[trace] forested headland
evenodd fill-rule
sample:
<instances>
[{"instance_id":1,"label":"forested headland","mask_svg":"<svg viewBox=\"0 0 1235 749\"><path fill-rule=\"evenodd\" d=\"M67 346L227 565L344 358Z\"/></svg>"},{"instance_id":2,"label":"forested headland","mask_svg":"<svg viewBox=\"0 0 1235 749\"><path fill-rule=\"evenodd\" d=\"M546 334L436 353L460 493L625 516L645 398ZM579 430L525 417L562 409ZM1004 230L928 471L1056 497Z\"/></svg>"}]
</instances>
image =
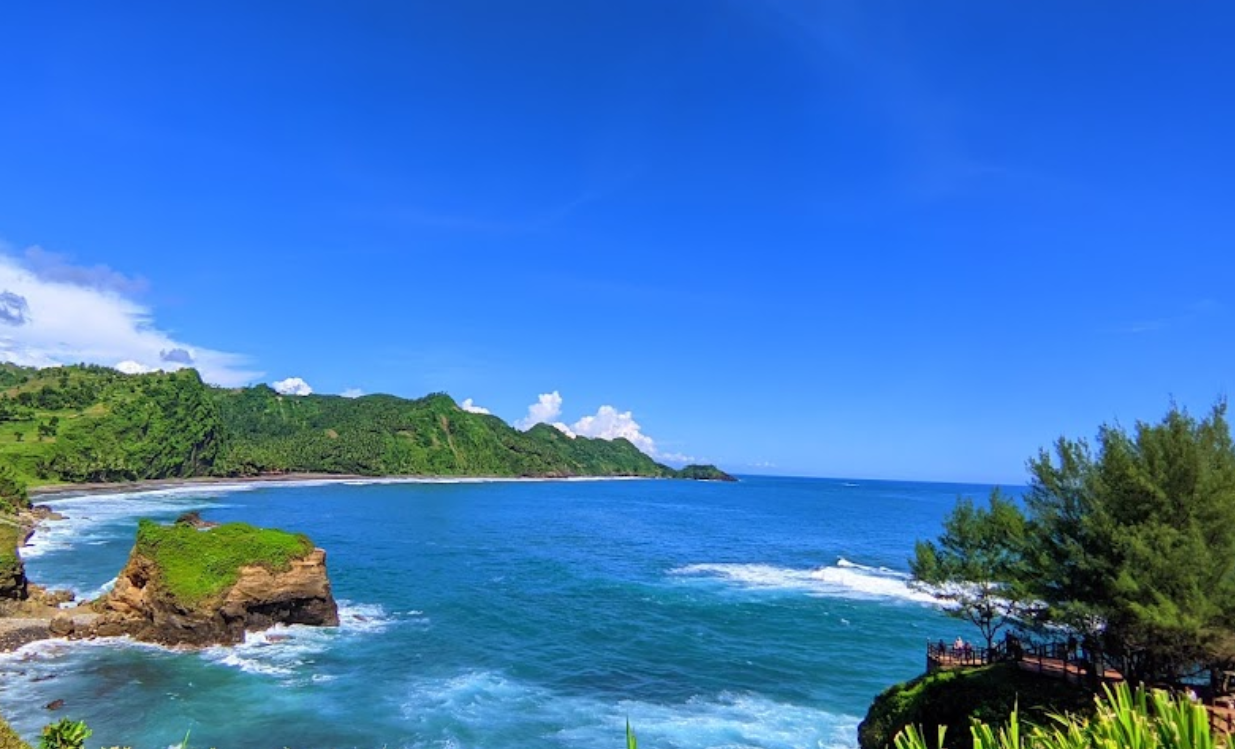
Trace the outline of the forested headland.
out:
<instances>
[{"instance_id":1,"label":"forested headland","mask_svg":"<svg viewBox=\"0 0 1235 749\"><path fill-rule=\"evenodd\" d=\"M3 363L0 367L0 464L11 466L19 479L32 486L61 483L113 482L200 477L244 477L290 473L380 475L532 477L625 476L676 478L728 478L712 466L680 471L659 463L623 438L607 440L568 436L545 423L520 432L495 416L464 411L450 396L439 392L415 400L375 394L353 399L328 395L284 396L263 385L232 390L207 386L193 369L128 376L110 368L88 364L36 370Z\"/></svg>"}]
</instances>

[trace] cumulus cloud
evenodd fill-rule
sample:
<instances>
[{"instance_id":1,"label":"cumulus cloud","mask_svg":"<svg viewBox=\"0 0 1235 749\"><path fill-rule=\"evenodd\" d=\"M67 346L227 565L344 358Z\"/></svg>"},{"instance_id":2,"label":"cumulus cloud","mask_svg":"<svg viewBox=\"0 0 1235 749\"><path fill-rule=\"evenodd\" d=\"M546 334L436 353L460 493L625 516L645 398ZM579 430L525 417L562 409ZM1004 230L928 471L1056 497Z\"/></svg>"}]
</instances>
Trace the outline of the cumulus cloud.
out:
<instances>
[{"instance_id":1,"label":"cumulus cloud","mask_svg":"<svg viewBox=\"0 0 1235 749\"><path fill-rule=\"evenodd\" d=\"M313 391L312 387L304 380L299 377L291 377L271 383L274 390L281 395L302 396L310 395Z\"/></svg>"},{"instance_id":2,"label":"cumulus cloud","mask_svg":"<svg viewBox=\"0 0 1235 749\"><path fill-rule=\"evenodd\" d=\"M572 424L554 420L561 416L563 399L558 391L539 395L537 402L529 406L527 416L514 424L518 429L526 430L539 423L548 423L571 438L584 437L611 440L624 437L644 453L659 460L676 463L686 463L694 461L693 457L678 452L663 452L658 449L653 438L643 432L642 427L635 421L632 411L621 411L610 405L602 405L595 414L584 416Z\"/></svg>"},{"instance_id":3,"label":"cumulus cloud","mask_svg":"<svg viewBox=\"0 0 1235 749\"><path fill-rule=\"evenodd\" d=\"M0 294L0 321L15 326L20 326L28 323L29 307L26 298L18 294L6 290Z\"/></svg>"},{"instance_id":4,"label":"cumulus cloud","mask_svg":"<svg viewBox=\"0 0 1235 749\"><path fill-rule=\"evenodd\" d=\"M188 353L206 381L225 386L243 385L259 377L262 373L248 370L245 357L181 342L157 326L150 309L132 297L144 284L103 266L76 267L62 257L34 247L21 256L0 244L0 359L26 366L43 367L85 362L117 367L117 362L132 370L174 369L184 366L183 355Z\"/></svg>"},{"instance_id":5,"label":"cumulus cloud","mask_svg":"<svg viewBox=\"0 0 1235 749\"><path fill-rule=\"evenodd\" d=\"M460 404L460 408L465 411L472 413L487 415L491 413L490 410L476 405L472 398L467 398Z\"/></svg>"},{"instance_id":6,"label":"cumulus cloud","mask_svg":"<svg viewBox=\"0 0 1235 749\"><path fill-rule=\"evenodd\" d=\"M525 431L540 423L550 423L561 415L562 397L557 390L550 393L540 394L537 402L529 406L527 416L515 422L516 428Z\"/></svg>"},{"instance_id":7,"label":"cumulus cloud","mask_svg":"<svg viewBox=\"0 0 1235 749\"><path fill-rule=\"evenodd\" d=\"M115 365L115 369L125 374L132 375L149 373L156 370L131 360L126 360Z\"/></svg>"},{"instance_id":8,"label":"cumulus cloud","mask_svg":"<svg viewBox=\"0 0 1235 749\"><path fill-rule=\"evenodd\" d=\"M618 438L626 438L642 451L650 455L656 455L654 440L641 432L643 428L634 420L632 411L619 412L614 406L602 405L595 415L585 416L578 420L570 429L580 436L610 440Z\"/></svg>"},{"instance_id":9,"label":"cumulus cloud","mask_svg":"<svg viewBox=\"0 0 1235 749\"><path fill-rule=\"evenodd\" d=\"M357 388L347 388L340 395L345 398L354 399L364 395L364 390Z\"/></svg>"}]
</instances>

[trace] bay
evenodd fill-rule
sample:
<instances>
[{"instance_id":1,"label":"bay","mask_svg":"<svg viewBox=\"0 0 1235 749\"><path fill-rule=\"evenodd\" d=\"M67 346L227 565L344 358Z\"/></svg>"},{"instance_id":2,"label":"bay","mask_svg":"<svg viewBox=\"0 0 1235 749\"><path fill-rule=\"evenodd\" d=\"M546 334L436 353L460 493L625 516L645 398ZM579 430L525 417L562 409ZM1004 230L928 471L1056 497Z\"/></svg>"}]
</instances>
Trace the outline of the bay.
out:
<instances>
[{"instance_id":1,"label":"bay","mask_svg":"<svg viewBox=\"0 0 1235 749\"><path fill-rule=\"evenodd\" d=\"M338 630L293 627L251 636L243 646L186 653L115 641L37 644L0 658L0 712L28 739L54 716L86 720L94 731L90 746L166 747L188 738L192 747L621 747L627 717L644 747L855 747L857 724L877 692L922 671L925 641L974 635L941 612L929 596L908 587L905 572L915 539L933 536L958 495L983 497L990 487L932 483L746 477L736 484L652 480L389 483L212 486L54 500L48 503L71 518L42 529L26 553L31 579L91 596L103 592L126 560L140 516L166 521L195 508L211 521L241 521L305 532L324 549L343 621ZM66 706L53 716L41 707L59 698Z\"/></svg>"}]
</instances>

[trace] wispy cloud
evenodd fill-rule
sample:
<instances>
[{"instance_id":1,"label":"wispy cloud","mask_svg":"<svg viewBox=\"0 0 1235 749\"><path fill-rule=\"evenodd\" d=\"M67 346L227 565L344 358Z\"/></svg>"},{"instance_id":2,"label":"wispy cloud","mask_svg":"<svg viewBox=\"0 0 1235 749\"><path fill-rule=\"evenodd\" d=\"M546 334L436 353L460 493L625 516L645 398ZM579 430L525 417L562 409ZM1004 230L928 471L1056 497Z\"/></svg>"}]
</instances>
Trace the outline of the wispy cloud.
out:
<instances>
[{"instance_id":1,"label":"wispy cloud","mask_svg":"<svg viewBox=\"0 0 1235 749\"><path fill-rule=\"evenodd\" d=\"M944 196L993 177L1005 177L1009 169L977 154L963 135L962 121L965 115L955 97L942 90L938 81L930 79L915 52L914 39L904 30L913 26L904 23L886 8L855 0L815 3L772 1L741 6L776 31L790 47L799 51L806 64L817 66L826 80L848 80L855 101L886 124L887 143L903 163L906 186L918 197L930 199Z\"/></svg>"},{"instance_id":2,"label":"wispy cloud","mask_svg":"<svg viewBox=\"0 0 1235 749\"><path fill-rule=\"evenodd\" d=\"M1104 331L1111 334L1134 335L1155 333L1196 323L1200 320L1220 313L1224 310L1224 306L1216 300L1206 298L1187 304L1177 313L1154 318L1145 319L1116 325Z\"/></svg>"},{"instance_id":3,"label":"wispy cloud","mask_svg":"<svg viewBox=\"0 0 1235 749\"><path fill-rule=\"evenodd\" d=\"M261 376L260 372L249 369L247 357L184 342L158 327L151 309L133 298L146 284L104 266L74 266L66 257L34 247L22 254L0 243L0 359L22 365L42 367L83 362L114 366L124 363L128 370L143 371L176 369L193 364L208 382L226 386L243 385Z\"/></svg>"}]
</instances>

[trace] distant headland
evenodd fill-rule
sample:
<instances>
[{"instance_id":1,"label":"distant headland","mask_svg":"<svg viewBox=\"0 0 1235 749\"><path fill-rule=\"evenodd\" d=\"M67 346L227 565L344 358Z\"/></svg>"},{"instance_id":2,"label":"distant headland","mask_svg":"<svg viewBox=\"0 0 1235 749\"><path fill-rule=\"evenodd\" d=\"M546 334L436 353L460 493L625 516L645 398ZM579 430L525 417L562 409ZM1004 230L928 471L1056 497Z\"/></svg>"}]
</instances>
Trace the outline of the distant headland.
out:
<instances>
[{"instance_id":1,"label":"distant headland","mask_svg":"<svg viewBox=\"0 0 1235 749\"><path fill-rule=\"evenodd\" d=\"M545 423L520 432L495 416L467 411L442 392L411 400L388 395L371 395L353 399L324 395L287 396L264 385L235 389L206 386L194 369L129 376L107 367L84 365L39 369L0 363L0 462L12 466L19 479L32 487L91 485L199 478L248 478L292 475L333 476L513 477L554 478L619 476L734 481L716 466L688 466L681 471L657 462L624 438L610 440L568 435Z\"/></svg>"}]
</instances>

